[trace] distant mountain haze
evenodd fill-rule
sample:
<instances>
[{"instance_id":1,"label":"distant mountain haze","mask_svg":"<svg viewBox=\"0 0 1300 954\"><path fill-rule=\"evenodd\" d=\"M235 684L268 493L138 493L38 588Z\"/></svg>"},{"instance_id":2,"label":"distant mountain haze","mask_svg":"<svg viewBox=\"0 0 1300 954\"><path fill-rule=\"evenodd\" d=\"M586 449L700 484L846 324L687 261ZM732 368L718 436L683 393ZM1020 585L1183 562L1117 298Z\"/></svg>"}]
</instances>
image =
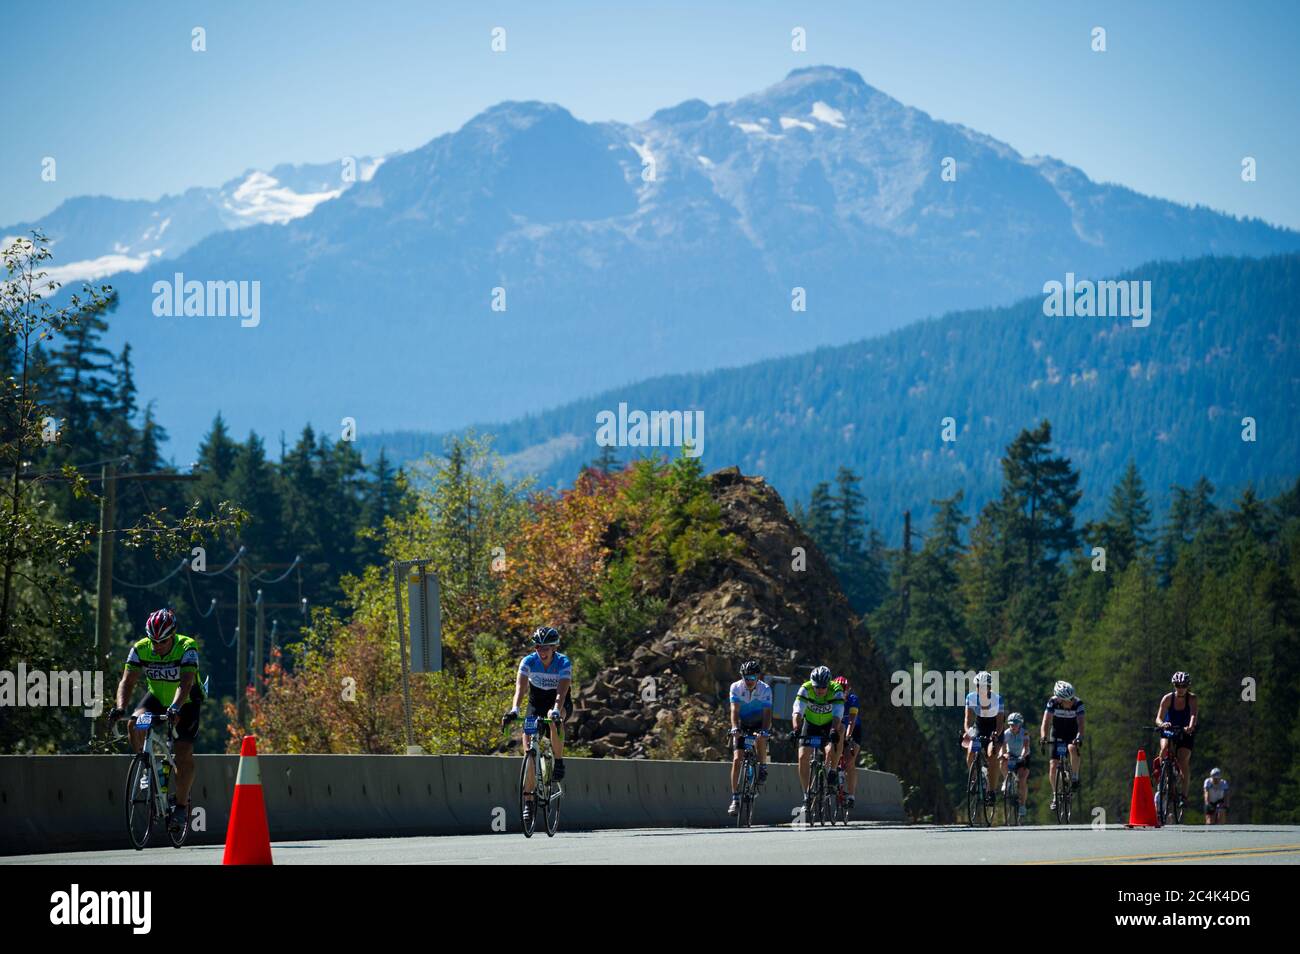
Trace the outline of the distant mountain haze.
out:
<instances>
[{"instance_id":1,"label":"distant mountain haze","mask_svg":"<svg viewBox=\"0 0 1300 954\"><path fill-rule=\"evenodd\" d=\"M1158 515L1164 514L1173 482L1188 487L1204 475L1218 488L1217 503L1227 505L1249 483L1266 498L1293 486L1300 464L1300 254L1261 259L1215 258L1145 265L1121 278L1151 282L1151 322L1138 328L1131 319L1045 316L1042 294L1008 307L950 314L864 341L727 370L646 380L514 422L482 425L515 473L536 475L543 486L570 483L581 466L598 458L597 416L602 410L696 408L704 413L704 463L709 469L732 465L767 478L789 503L805 502L816 482L833 480L840 464L860 473L869 518L898 545L904 509L922 526L933 500L964 491L963 510L972 515L1000 491L1005 449L1021 430L1051 420L1055 452L1069 457L1082 478L1078 526L1104 514L1108 495L1130 460L1136 463ZM372 458L382 445L395 461L442 449L442 435L396 433L365 438L360 448ZM622 463L652 449L614 448ZM1246 417L1253 418L1255 441L1242 440ZM944 418L952 418L952 441L943 440Z\"/></svg>"},{"instance_id":2,"label":"distant mountain haze","mask_svg":"<svg viewBox=\"0 0 1300 954\"><path fill-rule=\"evenodd\" d=\"M900 104L846 69L801 69L760 93L717 106L689 100L634 125L580 122L559 105L503 102L421 148L388 158L370 178L286 221L212 232L175 257L109 278L122 294L112 333L133 343L142 399L154 398L182 464L219 408L237 435L252 429L273 438L311 421L328 433L353 416L362 436L400 429L438 431L529 414L646 377L734 366L853 341L951 310L1010 303L1069 273L1100 278L1149 261L1214 254L1265 255L1300 249L1300 234L1091 182L1085 174L1053 159L1024 158L1003 143ZM178 274L191 281L260 281L261 322L249 329L228 318L154 316L152 285ZM791 310L801 288L807 310ZM956 181L941 175L949 157Z\"/></svg>"}]
</instances>

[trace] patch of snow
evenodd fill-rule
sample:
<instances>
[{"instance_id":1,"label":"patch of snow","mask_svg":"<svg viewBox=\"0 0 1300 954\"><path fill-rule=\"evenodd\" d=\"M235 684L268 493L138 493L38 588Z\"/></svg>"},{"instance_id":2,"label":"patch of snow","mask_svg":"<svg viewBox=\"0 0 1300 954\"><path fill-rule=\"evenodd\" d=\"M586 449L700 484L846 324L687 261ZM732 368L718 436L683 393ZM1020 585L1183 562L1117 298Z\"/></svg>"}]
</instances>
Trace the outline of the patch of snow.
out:
<instances>
[{"instance_id":1,"label":"patch of snow","mask_svg":"<svg viewBox=\"0 0 1300 954\"><path fill-rule=\"evenodd\" d=\"M780 122L782 129L788 129L798 127L810 131L814 131L816 127L813 123L794 118L782 116Z\"/></svg>"},{"instance_id":2,"label":"patch of snow","mask_svg":"<svg viewBox=\"0 0 1300 954\"><path fill-rule=\"evenodd\" d=\"M315 193L298 193L281 185L277 179L261 171L254 171L235 189L231 197L223 203L225 209L248 224L282 224L309 214L320 203L338 197L344 190L338 189Z\"/></svg>"},{"instance_id":3,"label":"patch of snow","mask_svg":"<svg viewBox=\"0 0 1300 954\"><path fill-rule=\"evenodd\" d=\"M823 101L817 101L812 105L811 116L818 121L837 128L845 128L844 114Z\"/></svg>"}]
</instances>

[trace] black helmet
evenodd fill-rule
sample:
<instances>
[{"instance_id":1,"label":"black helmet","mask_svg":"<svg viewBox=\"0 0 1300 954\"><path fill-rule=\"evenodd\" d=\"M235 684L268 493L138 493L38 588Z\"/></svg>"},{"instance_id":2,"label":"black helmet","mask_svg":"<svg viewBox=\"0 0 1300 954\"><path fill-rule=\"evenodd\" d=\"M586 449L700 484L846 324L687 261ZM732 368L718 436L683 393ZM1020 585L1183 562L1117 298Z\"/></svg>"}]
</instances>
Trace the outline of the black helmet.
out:
<instances>
[{"instance_id":1,"label":"black helmet","mask_svg":"<svg viewBox=\"0 0 1300 954\"><path fill-rule=\"evenodd\" d=\"M547 626L541 626L536 629L531 638L534 645L539 646L554 646L559 644L560 640L560 634L555 628Z\"/></svg>"},{"instance_id":2,"label":"black helmet","mask_svg":"<svg viewBox=\"0 0 1300 954\"><path fill-rule=\"evenodd\" d=\"M1173 674L1171 678L1171 682L1175 687L1186 686L1190 686L1190 675L1184 671L1178 671Z\"/></svg>"},{"instance_id":3,"label":"black helmet","mask_svg":"<svg viewBox=\"0 0 1300 954\"><path fill-rule=\"evenodd\" d=\"M742 677L750 677L757 678L761 673L761 666L756 660L748 660L741 664L739 672Z\"/></svg>"}]
</instances>

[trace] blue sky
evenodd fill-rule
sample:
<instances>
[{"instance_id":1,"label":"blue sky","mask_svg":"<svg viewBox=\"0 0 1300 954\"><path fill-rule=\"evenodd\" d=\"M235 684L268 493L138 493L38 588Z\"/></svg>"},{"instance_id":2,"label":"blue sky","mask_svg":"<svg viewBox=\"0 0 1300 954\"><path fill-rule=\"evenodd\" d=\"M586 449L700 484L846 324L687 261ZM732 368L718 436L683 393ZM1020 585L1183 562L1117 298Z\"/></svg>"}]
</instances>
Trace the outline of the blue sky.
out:
<instances>
[{"instance_id":1,"label":"blue sky","mask_svg":"<svg viewBox=\"0 0 1300 954\"><path fill-rule=\"evenodd\" d=\"M798 66L829 64L854 68L873 86L940 119L959 122L1003 140L1025 154L1050 154L1080 167L1095 180L1119 182L1146 193L1300 228L1300 183L1290 171L1300 147L1296 52L1300 47L1300 3L1288 2L970 2L675 3L597 2L500 3L96 2L8 6L0 16L0 48L11 82L0 149L0 224L38 217L69 196L93 193L141 199L228 180L246 168L414 148L504 98L560 102L581 119L637 121L682 99L729 100L770 85ZM1259 181L1242 183L1239 163L1246 154L1258 159ZM58 182L41 182L40 162L47 154L58 160ZM1095 25L1107 29L1107 53L1092 53L1089 33ZM506 27L508 52L489 51L492 27ZM206 28L208 52L190 52L190 29ZM790 30L807 29L808 53L790 51ZM24 63L31 79L17 84Z\"/></svg>"}]
</instances>

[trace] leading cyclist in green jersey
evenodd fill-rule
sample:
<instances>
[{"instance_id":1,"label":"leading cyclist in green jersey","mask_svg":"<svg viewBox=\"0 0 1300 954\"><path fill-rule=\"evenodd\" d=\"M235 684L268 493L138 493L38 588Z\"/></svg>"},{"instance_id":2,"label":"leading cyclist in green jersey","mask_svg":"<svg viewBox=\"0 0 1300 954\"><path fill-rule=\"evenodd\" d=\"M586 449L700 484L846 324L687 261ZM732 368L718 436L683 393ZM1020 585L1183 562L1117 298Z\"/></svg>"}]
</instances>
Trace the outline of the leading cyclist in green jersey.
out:
<instances>
[{"instance_id":1,"label":"leading cyclist in green jersey","mask_svg":"<svg viewBox=\"0 0 1300 954\"><path fill-rule=\"evenodd\" d=\"M819 666L812 671L810 679L801 686L794 702L792 716L794 735L798 742L798 772L806 802L811 780L811 738L819 738L825 750L825 764L828 785L833 788L838 782L837 768L840 755L840 728L844 713L844 695L840 687L831 684L831 672L826 666Z\"/></svg>"},{"instance_id":2,"label":"leading cyclist in green jersey","mask_svg":"<svg viewBox=\"0 0 1300 954\"><path fill-rule=\"evenodd\" d=\"M132 714L130 736L133 749L138 753L142 751L145 733L135 729L135 720L147 712L158 716L166 712L176 731L175 753L177 776L169 800L172 806L168 824L174 828L183 827L189 809L189 794L194 776L193 747L199 729L200 709L204 696L199 680L199 658L196 640L176 632L176 618L172 609L164 608L149 615L145 627L146 636L131 647L117 691L115 708L108 714L110 722L123 715L140 677L144 673L148 691Z\"/></svg>"}]
</instances>

